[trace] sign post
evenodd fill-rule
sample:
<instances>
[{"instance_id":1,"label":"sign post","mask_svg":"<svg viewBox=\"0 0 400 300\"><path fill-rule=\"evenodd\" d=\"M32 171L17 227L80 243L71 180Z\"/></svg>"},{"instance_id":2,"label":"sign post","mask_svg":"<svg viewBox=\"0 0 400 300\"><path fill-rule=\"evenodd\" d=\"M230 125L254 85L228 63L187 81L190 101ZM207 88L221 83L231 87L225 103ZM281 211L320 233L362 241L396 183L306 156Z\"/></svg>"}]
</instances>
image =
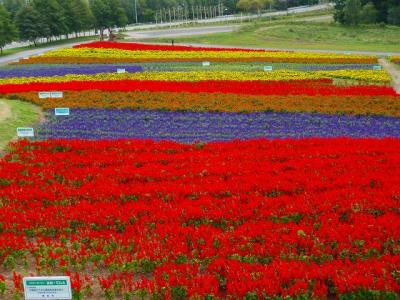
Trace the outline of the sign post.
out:
<instances>
[{"instance_id":1,"label":"sign post","mask_svg":"<svg viewBox=\"0 0 400 300\"><path fill-rule=\"evenodd\" d=\"M55 115L58 116L69 116L70 114L70 109L68 108L55 108Z\"/></svg>"},{"instance_id":2,"label":"sign post","mask_svg":"<svg viewBox=\"0 0 400 300\"><path fill-rule=\"evenodd\" d=\"M17 136L20 137L34 137L34 129L32 128L27 128L29 127L26 128L21 127L17 128Z\"/></svg>"},{"instance_id":3,"label":"sign post","mask_svg":"<svg viewBox=\"0 0 400 300\"><path fill-rule=\"evenodd\" d=\"M72 294L70 277L66 276L53 276L51 277L23 277L23 283L25 300L36 300L47 299L68 300L72 300Z\"/></svg>"},{"instance_id":4,"label":"sign post","mask_svg":"<svg viewBox=\"0 0 400 300\"><path fill-rule=\"evenodd\" d=\"M210 62L208 61L204 61L203 63L202 61L202 66L205 67L206 67L210 66Z\"/></svg>"},{"instance_id":5,"label":"sign post","mask_svg":"<svg viewBox=\"0 0 400 300\"><path fill-rule=\"evenodd\" d=\"M264 71L273 71L273 67L271 66L264 66Z\"/></svg>"},{"instance_id":6,"label":"sign post","mask_svg":"<svg viewBox=\"0 0 400 300\"><path fill-rule=\"evenodd\" d=\"M51 98L63 98L63 92L56 91L49 93L51 94Z\"/></svg>"},{"instance_id":7,"label":"sign post","mask_svg":"<svg viewBox=\"0 0 400 300\"><path fill-rule=\"evenodd\" d=\"M44 99L51 98L51 93L49 92L39 92L38 95L40 99Z\"/></svg>"}]
</instances>

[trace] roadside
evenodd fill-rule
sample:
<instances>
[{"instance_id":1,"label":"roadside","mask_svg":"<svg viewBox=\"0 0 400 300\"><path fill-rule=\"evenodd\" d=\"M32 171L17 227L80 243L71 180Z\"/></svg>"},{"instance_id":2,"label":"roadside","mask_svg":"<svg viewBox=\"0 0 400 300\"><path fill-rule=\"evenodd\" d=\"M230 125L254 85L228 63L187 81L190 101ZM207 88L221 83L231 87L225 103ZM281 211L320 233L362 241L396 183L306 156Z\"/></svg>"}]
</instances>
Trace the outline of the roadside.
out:
<instances>
[{"instance_id":1,"label":"roadside","mask_svg":"<svg viewBox=\"0 0 400 300\"><path fill-rule=\"evenodd\" d=\"M0 56L0 66L8 64L12 62L16 62L21 59L30 57L31 56L40 55L46 52L57 49L64 48L72 47L72 46L84 43L84 41L78 41L80 42L65 43L49 46L38 48L33 48L30 50L26 50L12 54L4 56Z\"/></svg>"},{"instance_id":2,"label":"roadside","mask_svg":"<svg viewBox=\"0 0 400 300\"><path fill-rule=\"evenodd\" d=\"M382 67L391 75L392 79L392 85L398 94L400 94L400 69L395 66L395 65L391 63L386 59L379 59L379 62Z\"/></svg>"},{"instance_id":3,"label":"roadside","mask_svg":"<svg viewBox=\"0 0 400 300\"><path fill-rule=\"evenodd\" d=\"M137 39L141 40L143 39L166 38L191 37L196 35L205 35L209 34L222 33L233 32L240 29L244 25L239 24L235 24L225 25L220 24L216 26L202 26L183 28L179 28L161 29L153 30L131 31L124 32L124 34L128 40L133 39ZM334 19L330 13L329 15L307 16L298 17L297 15L295 19L290 19L290 22L303 22L326 21L328 22ZM280 25L275 25L283 20L273 20L268 28L269 29L273 27Z\"/></svg>"},{"instance_id":4,"label":"roadside","mask_svg":"<svg viewBox=\"0 0 400 300\"><path fill-rule=\"evenodd\" d=\"M46 44L41 44L36 47L34 46L28 46L9 49L5 50L0 57L0 65L8 64L8 63L16 61L25 57L28 57L33 55L37 55L43 53L47 51L65 47L90 41L97 39L97 36L93 36L89 37L85 37L73 39L57 41Z\"/></svg>"},{"instance_id":5,"label":"roadside","mask_svg":"<svg viewBox=\"0 0 400 300\"><path fill-rule=\"evenodd\" d=\"M203 44L226 46L294 51L292 50L300 50L325 51L330 52L335 51L379 55L394 55L400 53L400 32L399 27L394 26L364 25L354 28L346 27L332 22L330 16L320 17L299 18L295 18L291 20L277 21L267 21L248 23L240 28L230 32L224 32L187 36L176 36L175 43L183 44ZM167 38L159 36L156 38L140 39L151 42L170 42L171 34Z\"/></svg>"},{"instance_id":6,"label":"roadside","mask_svg":"<svg viewBox=\"0 0 400 300\"><path fill-rule=\"evenodd\" d=\"M204 26L214 25L226 22L234 23L265 18L270 18L286 16L292 16L300 14L317 14L322 11L326 11L332 9L333 5L331 4L321 4L319 5L295 7L290 9L286 10L267 12L260 15L249 15L243 14L223 16L218 17L209 19L202 19L186 20L174 22L168 22L155 24L131 25L127 26L126 30L130 31L135 30L158 29L163 27L186 26L199 26L206 25Z\"/></svg>"},{"instance_id":7,"label":"roadside","mask_svg":"<svg viewBox=\"0 0 400 300\"><path fill-rule=\"evenodd\" d=\"M21 127L33 126L39 122L43 120L43 114L40 108L30 103L20 101L16 100L10 100L0 99L0 157L5 153L7 146L9 142L16 138L16 128Z\"/></svg>"}]
</instances>

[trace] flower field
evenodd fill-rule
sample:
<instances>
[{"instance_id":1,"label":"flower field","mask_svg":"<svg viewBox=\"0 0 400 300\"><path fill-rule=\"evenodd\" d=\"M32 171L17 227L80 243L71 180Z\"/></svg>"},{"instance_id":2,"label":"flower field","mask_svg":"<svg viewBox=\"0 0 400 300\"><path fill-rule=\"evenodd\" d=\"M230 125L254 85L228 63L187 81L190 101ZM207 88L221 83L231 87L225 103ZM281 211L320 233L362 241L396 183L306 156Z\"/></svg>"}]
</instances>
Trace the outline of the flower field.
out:
<instances>
[{"instance_id":1,"label":"flower field","mask_svg":"<svg viewBox=\"0 0 400 300\"><path fill-rule=\"evenodd\" d=\"M35 138L13 141L8 152L0 161L0 299L22 296L21 278L28 275L70 275L75 299L398 299L400 291L400 97L390 85L390 75L376 67L377 57L346 54L310 53L100 42L53 51L0 69L0 92L3 98L30 101L43 109L44 121L35 127ZM64 92L60 98L41 98L39 92ZM70 108L68 116L55 115L54 108Z\"/></svg>"}]
</instances>

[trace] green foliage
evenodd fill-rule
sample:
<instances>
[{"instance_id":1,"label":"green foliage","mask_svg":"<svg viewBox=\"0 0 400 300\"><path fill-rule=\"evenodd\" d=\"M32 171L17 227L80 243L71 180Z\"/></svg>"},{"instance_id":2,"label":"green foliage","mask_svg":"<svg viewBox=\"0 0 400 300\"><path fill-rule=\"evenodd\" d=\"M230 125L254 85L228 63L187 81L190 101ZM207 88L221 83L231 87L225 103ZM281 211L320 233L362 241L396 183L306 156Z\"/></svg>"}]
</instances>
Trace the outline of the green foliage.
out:
<instances>
[{"instance_id":1,"label":"green foliage","mask_svg":"<svg viewBox=\"0 0 400 300\"><path fill-rule=\"evenodd\" d=\"M268 5L266 4L272 3L272 1L264 0L239 0L236 7L243 11L250 12L258 12L263 9Z\"/></svg>"},{"instance_id":2,"label":"green foliage","mask_svg":"<svg viewBox=\"0 0 400 300\"><path fill-rule=\"evenodd\" d=\"M395 25L400 25L400 1L396 0L335 0L335 9L334 18L336 22L349 25L356 25L360 23L368 24L375 23L387 23Z\"/></svg>"},{"instance_id":3,"label":"green foliage","mask_svg":"<svg viewBox=\"0 0 400 300\"><path fill-rule=\"evenodd\" d=\"M34 8L38 11L44 23L48 25L49 29L49 35L45 37L51 38L49 37L53 36L59 36L68 32L68 28L67 26L65 12L64 10L57 0L34 0L33 3Z\"/></svg>"},{"instance_id":4,"label":"green foliage","mask_svg":"<svg viewBox=\"0 0 400 300\"><path fill-rule=\"evenodd\" d=\"M103 31L106 27L110 29L116 26L123 27L127 24L128 20L120 0L90 0L90 7L93 13L95 20L96 27Z\"/></svg>"},{"instance_id":5,"label":"green foliage","mask_svg":"<svg viewBox=\"0 0 400 300\"><path fill-rule=\"evenodd\" d=\"M395 25L400 26L400 5L396 6L394 6L389 9L388 12L387 20L389 24L391 24Z\"/></svg>"},{"instance_id":6,"label":"green foliage","mask_svg":"<svg viewBox=\"0 0 400 300\"><path fill-rule=\"evenodd\" d=\"M33 42L36 46L36 41L41 37L50 35L50 29L48 25L44 22L41 16L37 10L33 6L29 5L24 7L16 13L15 22L19 32L20 38L23 40Z\"/></svg>"},{"instance_id":7,"label":"green foliage","mask_svg":"<svg viewBox=\"0 0 400 300\"><path fill-rule=\"evenodd\" d=\"M361 1L359 0L347 0L344 8L344 12L345 24L350 25L358 25L360 22Z\"/></svg>"},{"instance_id":8,"label":"green foliage","mask_svg":"<svg viewBox=\"0 0 400 300\"><path fill-rule=\"evenodd\" d=\"M3 3L4 7L11 15L14 19L14 17L18 11L20 9L24 6L25 2L24 0L4 0Z\"/></svg>"},{"instance_id":9,"label":"green foliage","mask_svg":"<svg viewBox=\"0 0 400 300\"><path fill-rule=\"evenodd\" d=\"M339 23L344 24L345 22L345 17L344 10L346 2L346 0L336 0L335 7L334 20Z\"/></svg>"},{"instance_id":10,"label":"green foliage","mask_svg":"<svg viewBox=\"0 0 400 300\"><path fill-rule=\"evenodd\" d=\"M378 12L373 3L370 2L365 5L362 8L360 15L360 22L366 24L372 24L376 23L377 19Z\"/></svg>"},{"instance_id":11,"label":"green foliage","mask_svg":"<svg viewBox=\"0 0 400 300\"><path fill-rule=\"evenodd\" d=\"M16 29L11 19L10 15L1 4L0 7L0 51L2 54L2 50L5 45L12 42L15 38L17 35Z\"/></svg>"}]
</instances>

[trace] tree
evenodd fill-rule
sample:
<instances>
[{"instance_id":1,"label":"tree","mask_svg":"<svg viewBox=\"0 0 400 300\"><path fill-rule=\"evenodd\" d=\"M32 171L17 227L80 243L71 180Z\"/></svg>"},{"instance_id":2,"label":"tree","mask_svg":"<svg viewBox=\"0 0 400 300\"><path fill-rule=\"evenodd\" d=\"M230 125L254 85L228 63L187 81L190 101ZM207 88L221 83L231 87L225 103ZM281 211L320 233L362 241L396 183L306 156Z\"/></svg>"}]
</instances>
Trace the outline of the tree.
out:
<instances>
[{"instance_id":1,"label":"tree","mask_svg":"<svg viewBox=\"0 0 400 300\"><path fill-rule=\"evenodd\" d=\"M400 4L399 6L395 6L391 7L388 11L388 15L387 20L389 24L396 25L400 26Z\"/></svg>"},{"instance_id":2,"label":"tree","mask_svg":"<svg viewBox=\"0 0 400 300\"><path fill-rule=\"evenodd\" d=\"M2 5L0 5L0 51L1 55L3 53L3 49L6 44L10 43L16 38L17 34L15 27L11 19L10 15Z\"/></svg>"},{"instance_id":3,"label":"tree","mask_svg":"<svg viewBox=\"0 0 400 300\"><path fill-rule=\"evenodd\" d=\"M266 7L267 3L270 3L270 1L266 0L239 0L239 2L237 4L237 8L239 8L241 10L248 12L256 12L260 13L260 11Z\"/></svg>"},{"instance_id":4,"label":"tree","mask_svg":"<svg viewBox=\"0 0 400 300\"><path fill-rule=\"evenodd\" d=\"M19 9L23 7L25 3L25 1L23 0L4 0L3 3L5 9L11 14L12 18L14 18Z\"/></svg>"},{"instance_id":5,"label":"tree","mask_svg":"<svg viewBox=\"0 0 400 300\"><path fill-rule=\"evenodd\" d=\"M76 15L77 13L78 24L77 31L74 32L76 33L80 31L85 31L93 28L95 22L94 17L91 10L90 9L87 1L85 0L70 0L74 2L73 8L77 10Z\"/></svg>"},{"instance_id":6,"label":"tree","mask_svg":"<svg viewBox=\"0 0 400 300\"><path fill-rule=\"evenodd\" d=\"M360 22L366 24L371 24L376 23L377 19L377 16L378 12L373 3L370 2L368 3L362 7L362 9L360 13Z\"/></svg>"},{"instance_id":7,"label":"tree","mask_svg":"<svg viewBox=\"0 0 400 300\"><path fill-rule=\"evenodd\" d=\"M18 11L16 15L15 20L16 25L19 32L19 35L22 40L33 42L36 47L37 39L51 35L50 34L50 30L48 26L43 19L39 13L31 4L27 6L22 8Z\"/></svg>"},{"instance_id":8,"label":"tree","mask_svg":"<svg viewBox=\"0 0 400 300\"><path fill-rule=\"evenodd\" d=\"M108 4L110 8L111 13L110 18L111 16L111 26L124 27L125 27L128 21L128 19L122 6L121 1L122 0L108 0Z\"/></svg>"},{"instance_id":9,"label":"tree","mask_svg":"<svg viewBox=\"0 0 400 300\"><path fill-rule=\"evenodd\" d=\"M93 13L95 20L96 27L100 30L100 38L103 39L103 34L105 29L109 29L110 33L112 33L112 28L116 26L121 27L126 26L128 20L125 13L120 0L90 0L90 7Z\"/></svg>"},{"instance_id":10,"label":"tree","mask_svg":"<svg viewBox=\"0 0 400 300\"><path fill-rule=\"evenodd\" d=\"M52 36L60 36L64 34L68 33L68 28L66 24L66 19L64 10L61 6L57 0L34 0L33 3L34 8L37 10L43 19L43 20L48 26L50 30L50 35L45 37L49 38L48 39Z\"/></svg>"},{"instance_id":11,"label":"tree","mask_svg":"<svg viewBox=\"0 0 400 300\"><path fill-rule=\"evenodd\" d=\"M345 22L345 15L344 11L346 3L346 0L336 0L335 5L335 9L334 18L335 22L340 22L338 23L344 24Z\"/></svg>"},{"instance_id":12,"label":"tree","mask_svg":"<svg viewBox=\"0 0 400 300\"><path fill-rule=\"evenodd\" d=\"M95 20L95 24L96 28L100 30L100 39L103 39L104 30L110 26L111 26L111 16L110 7L107 5L106 0L91 0L89 3Z\"/></svg>"},{"instance_id":13,"label":"tree","mask_svg":"<svg viewBox=\"0 0 400 300\"><path fill-rule=\"evenodd\" d=\"M60 5L63 9L65 22L66 30L67 28L66 33L77 32L77 31L79 27L80 19L78 15L78 10L75 6L76 2L72 0L58 0Z\"/></svg>"},{"instance_id":14,"label":"tree","mask_svg":"<svg viewBox=\"0 0 400 300\"><path fill-rule=\"evenodd\" d=\"M344 8L344 12L345 24L352 25L358 25L360 22L360 18L361 4L360 0L347 0Z\"/></svg>"}]
</instances>

